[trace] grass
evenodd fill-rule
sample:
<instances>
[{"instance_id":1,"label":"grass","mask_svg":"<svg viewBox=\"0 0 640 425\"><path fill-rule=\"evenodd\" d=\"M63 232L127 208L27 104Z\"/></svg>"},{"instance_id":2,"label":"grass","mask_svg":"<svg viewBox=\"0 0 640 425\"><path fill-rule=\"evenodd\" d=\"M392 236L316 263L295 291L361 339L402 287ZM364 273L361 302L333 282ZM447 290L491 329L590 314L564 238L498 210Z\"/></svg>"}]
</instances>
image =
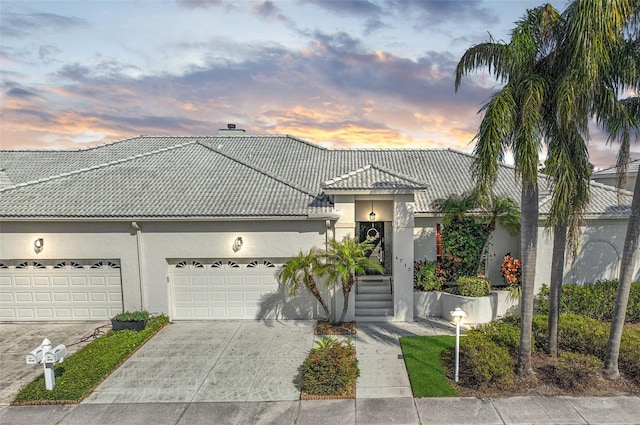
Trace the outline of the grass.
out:
<instances>
[{"instance_id":1,"label":"grass","mask_svg":"<svg viewBox=\"0 0 640 425\"><path fill-rule=\"evenodd\" d=\"M400 343L409 377L414 397L447 397L456 396L456 390L449 382L446 376L446 372L440 358L441 354L445 349L455 346L455 337L447 335L441 335L437 336L409 336L400 338Z\"/></svg>"},{"instance_id":2,"label":"grass","mask_svg":"<svg viewBox=\"0 0 640 425\"><path fill-rule=\"evenodd\" d=\"M103 336L88 344L72 355L65 359L63 363L55 364L54 369L56 384L53 390L46 390L44 375L42 375L24 387L18 394L12 404L16 405L35 404L67 404L78 403L88 395L110 374L117 368L140 347L168 323L168 319L165 315L150 318L145 329L139 332L127 331L109 331Z\"/></svg>"}]
</instances>

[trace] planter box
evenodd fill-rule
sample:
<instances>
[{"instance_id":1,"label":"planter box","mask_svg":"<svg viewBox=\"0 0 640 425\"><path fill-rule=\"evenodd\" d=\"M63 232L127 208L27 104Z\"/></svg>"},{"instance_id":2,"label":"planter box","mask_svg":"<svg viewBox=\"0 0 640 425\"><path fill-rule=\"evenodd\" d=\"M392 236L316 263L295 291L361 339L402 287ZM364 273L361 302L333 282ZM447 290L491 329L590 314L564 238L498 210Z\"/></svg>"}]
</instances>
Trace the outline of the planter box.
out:
<instances>
[{"instance_id":1,"label":"planter box","mask_svg":"<svg viewBox=\"0 0 640 425\"><path fill-rule=\"evenodd\" d=\"M466 314L465 323L472 324L479 324L488 323L498 318L503 316L513 307L518 305L518 300L509 300L507 291L492 291L489 296L479 297L468 297L450 294L445 292L416 292L414 294L414 315L417 317L442 317L449 321L454 321L450 314L456 307L461 308Z\"/></svg>"},{"instance_id":2,"label":"planter box","mask_svg":"<svg viewBox=\"0 0 640 425\"><path fill-rule=\"evenodd\" d=\"M111 322L112 326L112 330L117 331L123 330L127 330L140 331L145 329L147 321L146 320L142 321L121 321L112 319Z\"/></svg>"},{"instance_id":3,"label":"planter box","mask_svg":"<svg viewBox=\"0 0 640 425\"><path fill-rule=\"evenodd\" d=\"M442 317L441 298L442 292L438 291L430 291L426 292L420 291L414 291L414 317Z\"/></svg>"}]
</instances>

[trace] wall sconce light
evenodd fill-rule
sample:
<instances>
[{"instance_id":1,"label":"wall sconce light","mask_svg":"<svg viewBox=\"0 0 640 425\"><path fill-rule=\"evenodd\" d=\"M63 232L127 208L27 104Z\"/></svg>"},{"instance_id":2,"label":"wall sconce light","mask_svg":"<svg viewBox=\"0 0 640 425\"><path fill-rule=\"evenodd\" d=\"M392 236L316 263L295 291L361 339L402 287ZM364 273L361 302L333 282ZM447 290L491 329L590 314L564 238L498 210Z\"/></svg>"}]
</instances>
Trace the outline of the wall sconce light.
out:
<instances>
[{"instance_id":1,"label":"wall sconce light","mask_svg":"<svg viewBox=\"0 0 640 425\"><path fill-rule=\"evenodd\" d=\"M233 248L234 252L235 252L239 251L242 247L243 245L243 241L242 237L237 237L234 242L233 244Z\"/></svg>"},{"instance_id":2,"label":"wall sconce light","mask_svg":"<svg viewBox=\"0 0 640 425\"><path fill-rule=\"evenodd\" d=\"M43 238L39 238L34 241L34 251L37 253L41 252L43 250L44 246L44 242Z\"/></svg>"},{"instance_id":3,"label":"wall sconce light","mask_svg":"<svg viewBox=\"0 0 640 425\"><path fill-rule=\"evenodd\" d=\"M376 219L376 215L374 211L373 210L373 201L371 201L371 213L369 215L369 220L371 221L375 221Z\"/></svg>"}]
</instances>

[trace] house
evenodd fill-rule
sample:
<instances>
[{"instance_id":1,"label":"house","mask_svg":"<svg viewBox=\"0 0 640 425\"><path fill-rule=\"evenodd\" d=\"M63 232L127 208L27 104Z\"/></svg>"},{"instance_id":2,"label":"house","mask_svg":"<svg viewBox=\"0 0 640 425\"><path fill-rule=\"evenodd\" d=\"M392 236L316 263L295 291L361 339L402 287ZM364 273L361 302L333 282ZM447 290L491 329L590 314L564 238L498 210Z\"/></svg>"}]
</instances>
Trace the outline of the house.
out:
<instances>
[{"instance_id":1,"label":"house","mask_svg":"<svg viewBox=\"0 0 640 425\"><path fill-rule=\"evenodd\" d=\"M617 170L615 166L610 167L593 173L591 177L592 180L597 182L611 186L616 186ZM627 172L627 181L624 189L632 192L636 181L640 164L640 159L629 161L629 166Z\"/></svg>"},{"instance_id":2,"label":"house","mask_svg":"<svg viewBox=\"0 0 640 425\"><path fill-rule=\"evenodd\" d=\"M0 151L0 321L102 320L124 310L144 309L168 314L173 320L199 320L277 318L293 319L317 317L317 305L311 296L289 297L274 277L280 265L299 251L324 246L331 239L352 235L377 241L376 255L386 271L384 275L359 277L347 320L414 320L413 260L435 259L439 216L430 208L433 200L472 189L473 183L468 172L473 156L448 149L378 149L348 150L326 149L292 136L252 135L231 128L213 136L142 136L81 150L47 151ZM567 266L567 281L584 282L617 275L632 194L593 182L591 203L585 222L582 245L576 262ZM545 179L541 176L538 284L548 282L552 242L542 228L549 201ZM488 266L489 278L499 282L501 257L508 252L518 256L519 241L500 228L494 234ZM519 201L519 187L513 167L501 166L495 192ZM340 291L335 291L330 300L338 312L342 302Z\"/></svg>"}]
</instances>

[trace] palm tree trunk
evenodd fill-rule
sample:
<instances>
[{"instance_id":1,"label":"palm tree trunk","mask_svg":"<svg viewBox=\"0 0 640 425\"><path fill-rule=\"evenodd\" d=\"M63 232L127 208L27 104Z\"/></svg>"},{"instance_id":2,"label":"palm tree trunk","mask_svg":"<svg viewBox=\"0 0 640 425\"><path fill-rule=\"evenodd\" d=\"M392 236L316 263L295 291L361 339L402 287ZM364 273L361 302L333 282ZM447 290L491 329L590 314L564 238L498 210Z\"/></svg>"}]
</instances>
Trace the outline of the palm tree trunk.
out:
<instances>
[{"instance_id":1,"label":"palm tree trunk","mask_svg":"<svg viewBox=\"0 0 640 425\"><path fill-rule=\"evenodd\" d=\"M517 372L519 376L527 376L534 374L531 360L532 342L532 326L536 260L538 221L538 187L537 182L531 184L523 181L522 188L521 211L522 209L521 233L522 279L521 318L521 333L518 357Z\"/></svg>"},{"instance_id":2,"label":"palm tree trunk","mask_svg":"<svg viewBox=\"0 0 640 425\"><path fill-rule=\"evenodd\" d=\"M558 353L558 335L559 313L560 301L562 290L567 231L567 225L563 224L554 226L554 233L551 268L550 291L549 313L548 320L548 336L549 352L552 357L557 357Z\"/></svg>"},{"instance_id":3,"label":"palm tree trunk","mask_svg":"<svg viewBox=\"0 0 640 425\"><path fill-rule=\"evenodd\" d=\"M309 284L309 289L310 291L320 304L322 307L324 311L327 318L330 318L330 313L328 307L322 297L313 278L311 278Z\"/></svg>"},{"instance_id":4,"label":"palm tree trunk","mask_svg":"<svg viewBox=\"0 0 640 425\"><path fill-rule=\"evenodd\" d=\"M640 178L636 178L630 216L628 223L624 246L621 261L621 267L618 285L616 295L616 300L613 314L609 339L606 352L604 375L610 379L615 379L619 378L618 362L620 350L620 346L631 284L633 277L634 266L639 246L640 232Z\"/></svg>"},{"instance_id":5,"label":"palm tree trunk","mask_svg":"<svg viewBox=\"0 0 640 425\"><path fill-rule=\"evenodd\" d=\"M343 323L346 317L347 312L348 310L349 302L349 298L350 292L354 282L354 278L352 274L351 276L350 274L348 283L342 285L344 301L343 299L343 308L339 322L339 323Z\"/></svg>"}]
</instances>

